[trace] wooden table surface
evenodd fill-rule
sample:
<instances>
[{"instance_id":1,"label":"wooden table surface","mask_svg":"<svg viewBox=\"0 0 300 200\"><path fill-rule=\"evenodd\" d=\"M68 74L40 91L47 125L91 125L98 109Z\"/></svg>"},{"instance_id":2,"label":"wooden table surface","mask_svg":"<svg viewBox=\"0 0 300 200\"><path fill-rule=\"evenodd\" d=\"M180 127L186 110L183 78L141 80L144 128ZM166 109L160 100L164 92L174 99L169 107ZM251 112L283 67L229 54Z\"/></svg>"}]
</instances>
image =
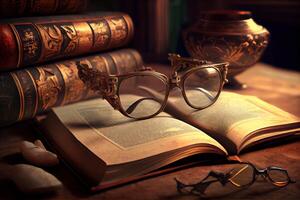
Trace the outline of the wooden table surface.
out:
<instances>
[{"instance_id":1,"label":"wooden table surface","mask_svg":"<svg viewBox=\"0 0 300 200\"><path fill-rule=\"evenodd\" d=\"M95 194L89 194L84 191L79 183L67 169L62 165L47 170L58 178L63 184L63 188L53 194L42 195L38 196L25 196L17 191L12 184L0 183L0 199L14 199L18 198L39 199L134 199L199 199L199 197L191 196L182 196L177 193L174 180L175 177L183 181L192 183L199 181L200 176L207 173L211 170L223 171L229 167L227 164L202 164L188 169L184 169L156 177L136 182ZM276 188L267 182L261 181L255 183L250 187L246 189L219 195L217 199L300 199L300 139L292 139L261 146L257 150L245 153L240 156L242 160L251 162L262 168L273 165L282 167L288 170L291 177L298 182L291 184L283 188ZM284 70L259 63L242 74L238 76L238 80L248 84L248 88L241 91L235 91L241 94L254 95L291 113L300 117L300 73ZM0 129L0 150L11 144L17 143L22 140L34 141L35 137L34 131L29 122L22 122L12 126ZM157 70L165 71L163 67Z\"/></svg>"}]
</instances>

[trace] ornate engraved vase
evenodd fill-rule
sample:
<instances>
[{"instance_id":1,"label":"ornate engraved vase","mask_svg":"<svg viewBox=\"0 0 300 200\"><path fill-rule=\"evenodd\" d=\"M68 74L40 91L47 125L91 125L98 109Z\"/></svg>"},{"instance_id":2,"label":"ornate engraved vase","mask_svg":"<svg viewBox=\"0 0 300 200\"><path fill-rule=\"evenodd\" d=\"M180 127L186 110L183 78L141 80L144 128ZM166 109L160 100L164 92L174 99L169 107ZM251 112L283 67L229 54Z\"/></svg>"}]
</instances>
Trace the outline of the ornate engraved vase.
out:
<instances>
[{"instance_id":1,"label":"ornate engraved vase","mask_svg":"<svg viewBox=\"0 0 300 200\"><path fill-rule=\"evenodd\" d=\"M267 46L270 34L265 28L255 23L255 22L251 17L251 13L247 11L238 11L226 10L224 11L207 11L202 14L196 24L195 24L183 31L183 35L186 48L190 55L195 58L207 60L215 62L222 62L226 61L230 63L229 68L229 82L232 86L240 88L241 87L245 87L234 79L234 76L242 72L257 62Z\"/></svg>"}]
</instances>

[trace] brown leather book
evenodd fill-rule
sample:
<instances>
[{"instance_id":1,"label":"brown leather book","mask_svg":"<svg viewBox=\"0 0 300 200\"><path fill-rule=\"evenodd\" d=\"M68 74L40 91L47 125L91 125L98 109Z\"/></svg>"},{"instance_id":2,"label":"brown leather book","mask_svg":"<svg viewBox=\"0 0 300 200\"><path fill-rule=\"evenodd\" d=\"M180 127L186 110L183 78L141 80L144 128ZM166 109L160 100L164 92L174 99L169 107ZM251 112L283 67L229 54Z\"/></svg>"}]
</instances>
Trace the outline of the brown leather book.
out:
<instances>
[{"instance_id":1,"label":"brown leather book","mask_svg":"<svg viewBox=\"0 0 300 200\"><path fill-rule=\"evenodd\" d=\"M9 70L25 66L42 63L60 58L64 58L81 55L93 52L110 49L123 46L129 42L133 35L133 24L131 19L127 14L121 13L101 13L100 12L82 15L76 15L44 17L23 18L4 20L0 21L0 70Z\"/></svg>"},{"instance_id":2,"label":"brown leather book","mask_svg":"<svg viewBox=\"0 0 300 200\"><path fill-rule=\"evenodd\" d=\"M16 17L20 16L39 15L60 14L65 13L63 14L72 13L77 13L81 12L85 10L87 6L87 0L0 0L0 17Z\"/></svg>"},{"instance_id":3,"label":"brown leather book","mask_svg":"<svg viewBox=\"0 0 300 200\"><path fill-rule=\"evenodd\" d=\"M78 64L86 64L98 70L105 71L110 74L121 74L135 70L143 65L141 56L137 51L130 49L117 50L118 51L86 57L73 59L56 63L19 70L0 74L0 126L6 125L25 119L33 118L37 114L47 110L52 107L63 105L94 97L96 96L96 93L89 89L78 76Z\"/></svg>"}]
</instances>

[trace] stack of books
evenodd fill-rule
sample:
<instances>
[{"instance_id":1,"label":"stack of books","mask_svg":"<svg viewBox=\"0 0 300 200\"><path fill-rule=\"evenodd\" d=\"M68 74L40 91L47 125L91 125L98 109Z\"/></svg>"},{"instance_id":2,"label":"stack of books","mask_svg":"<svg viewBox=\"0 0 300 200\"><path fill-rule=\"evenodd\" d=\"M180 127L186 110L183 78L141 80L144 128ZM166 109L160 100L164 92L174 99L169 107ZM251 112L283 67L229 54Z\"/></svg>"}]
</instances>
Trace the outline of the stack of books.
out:
<instances>
[{"instance_id":1,"label":"stack of books","mask_svg":"<svg viewBox=\"0 0 300 200\"><path fill-rule=\"evenodd\" d=\"M111 50L125 46L133 37L133 22L128 14L113 12L81 13L69 15L75 12L82 12L87 5L87 0L64 0L36 1L23 0L19 1L4 1L0 6L1 16L20 16L64 13L65 15L56 16L52 15L36 17L23 17L0 20L0 71L2 71L0 75L0 126L8 125L18 121L31 118L55 106L60 106L96 96L95 92L88 89L78 76L77 65L81 63L102 71L112 74L122 74L142 66L142 60L140 54L136 51L131 49Z\"/></svg>"}]
</instances>

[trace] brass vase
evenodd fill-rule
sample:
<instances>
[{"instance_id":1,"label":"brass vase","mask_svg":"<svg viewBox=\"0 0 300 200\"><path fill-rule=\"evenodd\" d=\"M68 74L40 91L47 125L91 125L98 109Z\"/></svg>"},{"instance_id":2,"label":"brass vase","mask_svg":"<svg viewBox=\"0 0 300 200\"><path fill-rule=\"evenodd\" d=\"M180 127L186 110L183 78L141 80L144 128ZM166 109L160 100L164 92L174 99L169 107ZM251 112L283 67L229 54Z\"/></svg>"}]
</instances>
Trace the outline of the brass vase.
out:
<instances>
[{"instance_id":1,"label":"brass vase","mask_svg":"<svg viewBox=\"0 0 300 200\"><path fill-rule=\"evenodd\" d=\"M195 24L183 31L184 42L187 50L191 56L200 59L216 62L229 62L229 86L236 88L243 88L245 85L238 83L234 77L256 63L260 58L268 43L269 37L269 33L266 28L255 23L255 22L251 17L251 13L247 11L236 11L226 10L224 11L208 11L203 13Z\"/></svg>"}]
</instances>

